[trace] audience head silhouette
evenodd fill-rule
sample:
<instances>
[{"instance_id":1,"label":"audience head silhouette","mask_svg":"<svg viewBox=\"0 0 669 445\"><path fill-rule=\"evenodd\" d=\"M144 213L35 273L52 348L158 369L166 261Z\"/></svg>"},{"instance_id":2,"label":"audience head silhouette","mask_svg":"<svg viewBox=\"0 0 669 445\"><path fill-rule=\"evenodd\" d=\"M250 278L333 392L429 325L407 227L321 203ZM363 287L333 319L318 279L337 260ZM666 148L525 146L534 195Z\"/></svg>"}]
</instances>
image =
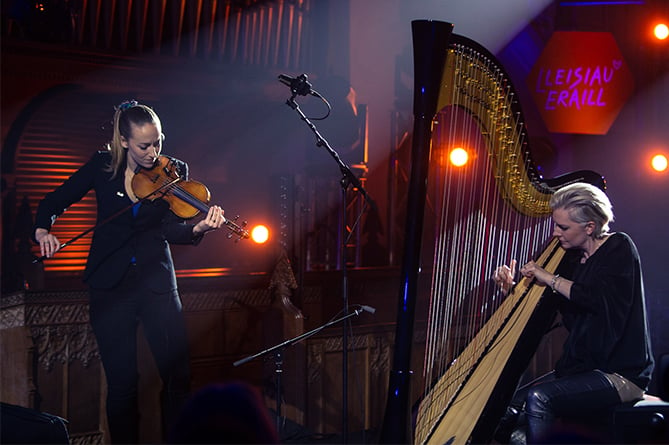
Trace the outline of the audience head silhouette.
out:
<instances>
[{"instance_id":1,"label":"audience head silhouette","mask_svg":"<svg viewBox=\"0 0 669 445\"><path fill-rule=\"evenodd\" d=\"M221 384L212 384L196 392L188 402L174 428L171 443L231 443L240 444L244 443L269 444L279 443L279 436L258 390L248 384L241 382L232 382Z\"/></svg>"}]
</instances>

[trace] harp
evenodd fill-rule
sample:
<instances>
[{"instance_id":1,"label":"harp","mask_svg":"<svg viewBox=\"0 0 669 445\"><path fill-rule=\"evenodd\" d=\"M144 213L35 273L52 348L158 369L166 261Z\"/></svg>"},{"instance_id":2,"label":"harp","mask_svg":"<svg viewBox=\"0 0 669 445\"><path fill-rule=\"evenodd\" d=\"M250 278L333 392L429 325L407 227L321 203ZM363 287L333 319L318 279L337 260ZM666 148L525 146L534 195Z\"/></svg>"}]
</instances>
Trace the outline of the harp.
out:
<instances>
[{"instance_id":1,"label":"harp","mask_svg":"<svg viewBox=\"0 0 669 445\"><path fill-rule=\"evenodd\" d=\"M516 258L520 263L531 258L553 273L559 266L565 252L551 236L549 200L553 191L571 182L584 181L604 187L602 176L588 170L549 179L543 178L532 160L520 106L510 78L493 55L474 41L452 33L453 25L444 22L419 20L412 22L414 50L414 122L403 257L394 352L385 415L380 437L381 443L459 444L489 442L522 374L555 314L555 300L543 295L546 288L522 278L506 296L500 293L491 279L495 268ZM414 426L409 408L412 340L419 269L431 270L430 298L423 372L424 387ZM459 168L443 161L444 151L461 144L467 147L471 161Z\"/></svg>"}]
</instances>

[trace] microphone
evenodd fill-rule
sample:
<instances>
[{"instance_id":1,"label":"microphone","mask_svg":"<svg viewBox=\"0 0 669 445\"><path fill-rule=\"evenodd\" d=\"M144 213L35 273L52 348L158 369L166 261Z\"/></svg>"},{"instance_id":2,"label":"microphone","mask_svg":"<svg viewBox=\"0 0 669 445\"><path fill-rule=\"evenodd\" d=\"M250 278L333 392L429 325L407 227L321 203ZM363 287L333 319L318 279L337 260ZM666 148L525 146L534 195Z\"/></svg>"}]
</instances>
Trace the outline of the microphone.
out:
<instances>
[{"instance_id":1,"label":"microphone","mask_svg":"<svg viewBox=\"0 0 669 445\"><path fill-rule=\"evenodd\" d=\"M284 74L279 74L278 78L280 82L290 87L292 93L298 95L304 96L308 95L312 95L318 97L317 93L312 90L312 86L310 82L308 82L306 74L302 74L294 78Z\"/></svg>"},{"instance_id":2,"label":"microphone","mask_svg":"<svg viewBox=\"0 0 669 445\"><path fill-rule=\"evenodd\" d=\"M363 311L370 312L368 313L374 314L376 310L375 308L365 305L360 305L360 307Z\"/></svg>"}]
</instances>

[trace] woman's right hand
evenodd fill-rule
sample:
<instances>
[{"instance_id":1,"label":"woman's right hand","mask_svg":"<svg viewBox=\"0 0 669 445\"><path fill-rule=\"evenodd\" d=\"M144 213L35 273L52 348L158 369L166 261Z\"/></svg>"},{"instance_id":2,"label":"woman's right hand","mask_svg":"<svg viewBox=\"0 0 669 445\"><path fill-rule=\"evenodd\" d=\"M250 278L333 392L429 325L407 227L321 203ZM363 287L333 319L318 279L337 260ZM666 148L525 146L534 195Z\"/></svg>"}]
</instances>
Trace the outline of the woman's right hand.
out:
<instances>
[{"instance_id":1,"label":"woman's right hand","mask_svg":"<svg viewBox=\"0 0 669 445\"><path fill-rule=\"evenodd\" d=\"M509 267L505 265L497 268L494 273L493 279L497 286L500 288L504 295L508 294L511 289L515 283L513 279L515 275L517 262L516 260L512 260Z\"/></svg>"},{"instance_id":2,"label":"woman's right hand","mask_svg":"<svg viewBox=\"0 0 669 445\"><path fill-rule=\"evenodd\" d=\"M60 248L61 244L57 237L53 235L47 230L43 228L37 228L35 232L35 240L39 243L41 255L49 258L53 256Z\"/></svg>"}]
</instances>

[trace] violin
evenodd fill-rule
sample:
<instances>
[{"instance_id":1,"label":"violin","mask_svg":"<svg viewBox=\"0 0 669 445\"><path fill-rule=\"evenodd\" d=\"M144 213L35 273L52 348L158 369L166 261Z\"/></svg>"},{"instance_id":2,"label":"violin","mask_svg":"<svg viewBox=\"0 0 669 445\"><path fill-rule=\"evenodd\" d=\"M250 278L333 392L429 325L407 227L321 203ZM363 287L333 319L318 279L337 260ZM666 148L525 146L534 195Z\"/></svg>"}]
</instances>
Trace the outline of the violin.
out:
<instances>
[{"instance_id":1,"label":"violin","mask_svg":"<svg viewBox=\"0 0 669 445\"><path fill-rule=\"evenodd\" d=\"M150 200L163 199L168 202L172 211L181 218L186 219L193 218L201 212L208 212L211 195L207 187L200 182L182 179L178 174L176 161L166 156L159 156L154 166L150 169L142 168L133 176L131 184L133 192L139 200ZM251 236L244 227L248 223L244 222L240 225L229 219L223 217L225 226L232 232L229 237L234 233L240 239L247 239Z\"/></svg>"}]
</instances>

